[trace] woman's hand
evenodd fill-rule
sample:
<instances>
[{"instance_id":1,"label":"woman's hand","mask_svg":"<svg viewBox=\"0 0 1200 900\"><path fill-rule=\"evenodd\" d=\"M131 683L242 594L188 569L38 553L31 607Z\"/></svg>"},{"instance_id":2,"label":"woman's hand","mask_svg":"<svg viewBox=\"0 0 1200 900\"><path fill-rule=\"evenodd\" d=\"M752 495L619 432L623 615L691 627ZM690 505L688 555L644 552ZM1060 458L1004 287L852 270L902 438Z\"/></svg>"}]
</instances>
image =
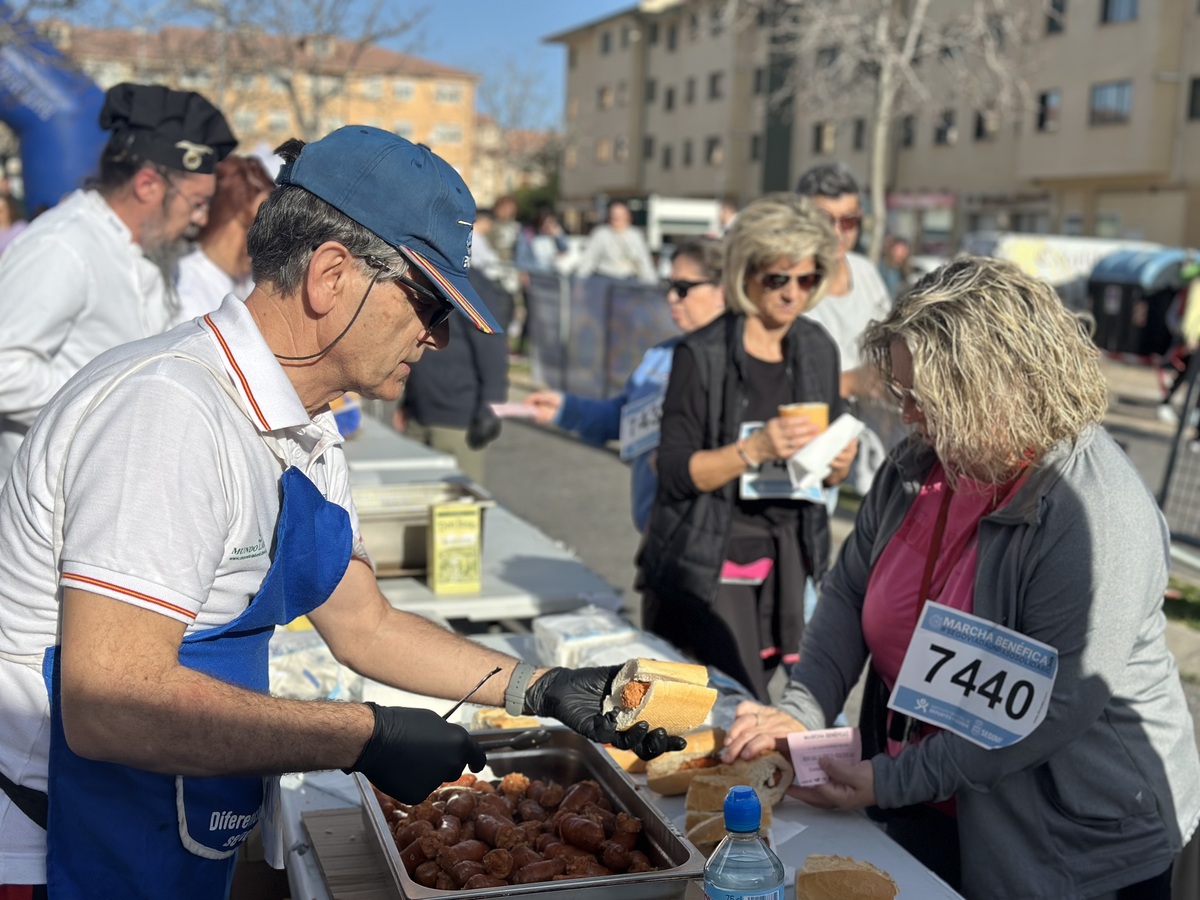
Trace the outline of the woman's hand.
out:
<instances>
[{"instance_id":1,"label":"woman's hand","mask_svg":"<svg viewBox=\"0 0 1200 900\"><path fill-rule=\"evenodd\" d=\"M728 731L722 756L727 763L739 757L752 759L768 751L779 749L779 743L783 743L782 753L787 754L786 739L788 734L807 730L804 725L789 715L773 707L759 704L753 701L743 701L736 708L734 721Z\"/></svg>"},{"instance_id":2,"label":"woman's hand","mask_svg":"<svg viewBox=\"0 0 1200 900\"><path fill-rule=\"evenodd\" d=\"M750 449L750 455L758 463L770 460L784 460L789 458L820 434L820 430L807 418L800 416L771 418L763 427L744 442Z\"/></svg>"},{"instance_id":3,"label":"woman's hand","mask_svg":"<svg viewBox=\"0 0 1200 900\"><path fill-rule=\"evenodd\" d=\"M851 810L863 808L875 804L873 768L869 760L847 763L828 758L820 761L821 767L830 778L830 782L813 787L803 787L793 786L788 789L788 794L812 806L827 809Z\"/></svg>"},{"instance_id":4,"label":"woman's hand","mask_svg":"<svg viewBox=\"0 0 1200 900\"><path fill-rule=\"evenodd\" d=\"M524 404L533 408L534 419L537 423L545 425L552 423L562 406L563 402L563 394L559 392L550 390L532 392L525 399Z\"/></svg>"},{"instance_id":5,"label":"woman's hand","mask_svg":"<svg viewBox=\"0 0 1200 900\"><path fill-rule=\"evenodd\" d=\"M858 440L854 437L830 463L830 474L823 483L827 486L834 486L845 480L848 475L859 446Z\"/></svg>"}]
</instances>

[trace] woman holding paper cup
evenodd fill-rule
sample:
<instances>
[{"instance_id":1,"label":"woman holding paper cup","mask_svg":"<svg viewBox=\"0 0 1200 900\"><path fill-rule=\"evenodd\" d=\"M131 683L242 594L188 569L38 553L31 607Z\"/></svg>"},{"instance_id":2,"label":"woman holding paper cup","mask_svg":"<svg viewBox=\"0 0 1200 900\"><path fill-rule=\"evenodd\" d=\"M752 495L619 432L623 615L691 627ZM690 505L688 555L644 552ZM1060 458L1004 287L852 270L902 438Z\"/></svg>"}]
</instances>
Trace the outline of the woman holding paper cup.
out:
<instances>
[{"instance_id":1,"label":"woman holding paper cup","mask_svg":"<svg viewBox=\"0 0 1200 900\"><path fill-rule=\"evenodd\" d=\"M856 526L827 580L784 695L775 708L743 703L729 732L727 755L752 756L796 731L827 727L870 660L861 721L863 761L822 761L829 783L792 792L816 806L874 809L897 841L971 898L1169 898L1171 860L1193 833L1200 815L1200 772L1193 727L1173 659L1164 641L1163 593L1167 583L1169 536L1162 515L1131 463L1101 425L1107 406L1106 385L1088 335L1048 285L1001 261L966 258L926 275L864 336L864 353L889 387L914 434L888 457L859 513Z\"/></svg>"},{"instance_id":2,"label":"woman holding paper cup","mask_svg":"<svg viewBox=\"0 0 1200 900\"><path fill-rule=\"evenodd\" d=\"M723 283L728 313L685 337L676 349L663 409L658 457L659 490L638 560L644 589L643 627L667 638L701 662L721 668L765 701L771 672L797 647L802 627L805 578L820 579L828 565L828 517L820 484L801 491L792 484L785 462L817 437L821 428L809 415L781 415L780 407L798 402L826 403L831 419L842 413L837 348L824 329L801 315L820 299L836 248L833 232L810 201L792 194L771 194L745 207L727 231ZM847 473L857 445L851 440L832 461L826 484L838 483Z\"/></svg>"},{"instance_id":3,"label":"woman holding paper cup","mask_svg":"<svg viewBox=\"0 0 1200 900\"><path fill-rule=\"evenodd\" d=\"M658 483L653 463L658 433L657 422L670 371L674 348L680 339L677 335L650 348L620 394L603 400L550 390L539 390L527 396L524 403L533 409L533 418L541 424L552 424L579 435L582 440L598 446L621 438L621 458L631 465L632 513L638 532L644 532ZM672 255L670 279L666 283L666 298L673 322L686 334L712 321L726 309L721 286L722 244L714 239L681 243Z\"/></svg>"}]
</instances>

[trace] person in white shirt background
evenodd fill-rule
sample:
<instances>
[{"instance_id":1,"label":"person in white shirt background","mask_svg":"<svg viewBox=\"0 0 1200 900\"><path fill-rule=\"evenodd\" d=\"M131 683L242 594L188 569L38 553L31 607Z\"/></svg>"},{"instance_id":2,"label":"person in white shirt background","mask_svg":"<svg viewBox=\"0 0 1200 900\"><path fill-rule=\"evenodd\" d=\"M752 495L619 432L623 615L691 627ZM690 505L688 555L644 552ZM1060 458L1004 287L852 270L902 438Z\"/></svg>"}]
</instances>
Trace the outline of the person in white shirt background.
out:
<instances>
[{"instance_id":1,"label":"person in white shirt background","mask_svg":"<svg viewBox=\"0 0 1200 900\"><path fill-rule=\"evenodd\" d=\"M589 235L585 249L575 273L579 277L587 277L594 274L620 280L635 279L645 283L656 283L657 278L653 262L644 238L639 230L632 226L632 216L629 206L622 201L614 200L609 203L607 223L596 226Z\"/></svg>"},{"instance_id":2,"label":"person in white shirt background","mask_svg":"<svg viewBox=\"0 0 1200 900\"><path fill-rule=\"evenodd\" d=\"M262 161L256 157L232 154L216 166L216 190L209 210L207 223L200 231L196 247L179 261L174 282L179 307L174 318L175 324L193 319L219 307L226 295L233 294L243 301L253 288L250 259L246 237L259 208L273 187L273 181Z\"/></svg>"},{"instance_id":3,"label":"person in white shirt background","mask_svg":"<svg viewBox=\"0 0 1200 900\"><path fill-rule=\"evenodd\" d=\"M869 322L885 318L892 306L891 296L876 267L864 256L853 251L860 237L863 214L857 181L844 165L836 163L816 166L801 174L795 192L810 198L831 223L838 238L837 262L828 277L825 297L804 315L824 326L838 346L841 364L840 394L851 401L851 412L866 423L867 429L860 435L859 452L845 486L864 496L877 470L883 463L891 433L900 423L892 403L880 403L862 377L863 361L858 343Z\"/></svg>"},{"instance_id":4,"label":"person in white shirt background","mask_svg":"<svg viewBox=\"0 0 1200 900\"><path fill-rule=\"evenodd\" d=\"M107 92L99 123L112 134L101 155L94 186L68 195L58 206L37 217L0 258L0 485L5 481L23 437L43 406L75 372L106 349L165 331L172 312L163 272L158 262L193 227L203 226L215 187L214 167L237 143L221 113L200 94L122 82Z\"/></svg>"}]
</instances>

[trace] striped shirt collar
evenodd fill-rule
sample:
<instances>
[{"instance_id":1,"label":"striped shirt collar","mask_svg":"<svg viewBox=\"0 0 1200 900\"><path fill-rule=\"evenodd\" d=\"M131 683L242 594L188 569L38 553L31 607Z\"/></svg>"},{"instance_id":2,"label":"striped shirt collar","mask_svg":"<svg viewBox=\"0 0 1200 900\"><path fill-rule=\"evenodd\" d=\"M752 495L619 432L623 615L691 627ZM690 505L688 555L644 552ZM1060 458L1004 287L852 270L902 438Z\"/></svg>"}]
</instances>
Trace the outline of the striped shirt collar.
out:
<instances>
[{"instance_id":1,"label":"striped shirt collar","mask_svg":"<svg viewBox=\"0 0 1200 900\"><path fill-rule=\"evenodd\" d=\"M290 428L305 428L313 423L285 372L274 356L245 304L230 294L218 309L203 316L200 321L218 346L224 365L258 429L263 432L272 432Z\"/></svg>"}]
</instances>

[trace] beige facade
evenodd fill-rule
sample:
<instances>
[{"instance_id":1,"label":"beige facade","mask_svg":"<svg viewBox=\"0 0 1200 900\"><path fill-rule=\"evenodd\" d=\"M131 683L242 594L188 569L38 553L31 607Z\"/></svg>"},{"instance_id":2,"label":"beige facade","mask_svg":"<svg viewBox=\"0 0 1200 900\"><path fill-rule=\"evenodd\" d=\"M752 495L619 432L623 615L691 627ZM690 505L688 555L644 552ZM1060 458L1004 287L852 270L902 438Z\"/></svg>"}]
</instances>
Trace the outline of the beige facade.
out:
<instances>
[{"instance_id":1,"label":"beige facade","mask_svg":"<svg viewBox=\"0 0 1200 900\"><path fill-rule=\"evenodd\" d=\"M103 89L123 81L155 83L201 92L224 111L239 141L239 152L273 147L292 136L312 139L346 124L365 124L386 129L431 147L471 183L475 158L475 89L477 75L371 45L362 50L336 38L313 38L299 48L284 48L281 38L259 32L232 32L223 36L212 30L167 26L157 32L85 28L54 21L44 28L62 52L79 64ZM324 98L314 104L314 93Z\"/></svg>"},{"instance_id":2,"label":"beige facade","mask_svg":"<svg viewBox=\"0 0 1200 900\"><path fill-rule=\"evenodd\" d=\"M1036 42L1029 74L1030 107L1003 120L960 102L926 108L892 124L895 149L889 174L889 227L922 240L929 251L948 250L963 231L993 229L1139 238L1200 248L1200 8L1194 0L1068 0L1060 31L1047 27ZM763 154L768 132L765 86L766 34L751 21L741 28L713 28L716 12L729 4L707 0L657 0L547 38L568 47L567 150L561 179L565 204L590 209L597 195L640 197L651 193L703 197L732 196L742 203L764 192ZM844 161L866 186L873 124L863 106L848 98L835 109L796 108L790 127L790 150L784 183L789 185L812 164ZM709 99L709 81L718 72L724 88L719 99ZM716 140L721 154L717 162L705 153ZM629 154L619 160L615 147L623 137ZM611 88L614 104L602 109L605 88ZM934 0L937 8L960 0Z\"/></svg>"}]
</instances>

